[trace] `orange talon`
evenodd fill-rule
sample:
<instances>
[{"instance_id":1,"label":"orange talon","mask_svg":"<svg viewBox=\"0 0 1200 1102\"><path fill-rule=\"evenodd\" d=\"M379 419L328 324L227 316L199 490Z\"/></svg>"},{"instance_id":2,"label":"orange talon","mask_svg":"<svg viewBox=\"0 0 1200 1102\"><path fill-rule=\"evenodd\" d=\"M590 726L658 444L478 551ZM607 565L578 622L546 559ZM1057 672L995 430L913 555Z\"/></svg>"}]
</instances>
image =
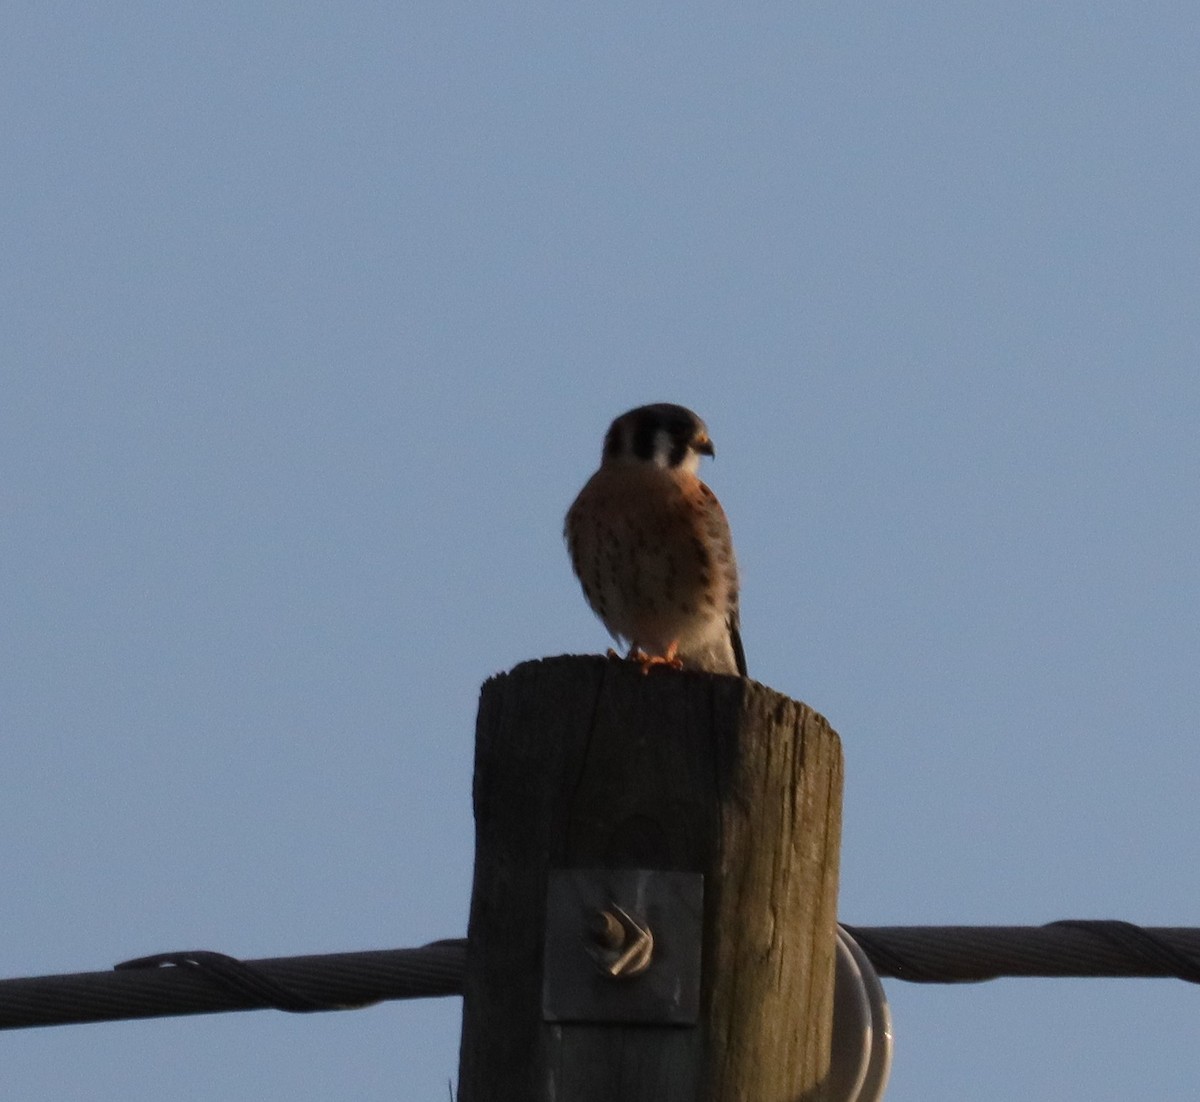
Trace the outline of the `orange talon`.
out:
<instances>
[{"instance_id":1,"label":"orange talon","mask_svg":"<svg viewBox=\"0 0 1200 1102\"><path fill-rule=\"evenodd\" d=\"M637 648L632 649L628 657L640 664L644 675L649 673L650 669L657 666L664 666L678 670L683 669L683 661L677 656L678 642L674 640L668 647L664 655L649 655Z\"/></svg>"}]
</instances>

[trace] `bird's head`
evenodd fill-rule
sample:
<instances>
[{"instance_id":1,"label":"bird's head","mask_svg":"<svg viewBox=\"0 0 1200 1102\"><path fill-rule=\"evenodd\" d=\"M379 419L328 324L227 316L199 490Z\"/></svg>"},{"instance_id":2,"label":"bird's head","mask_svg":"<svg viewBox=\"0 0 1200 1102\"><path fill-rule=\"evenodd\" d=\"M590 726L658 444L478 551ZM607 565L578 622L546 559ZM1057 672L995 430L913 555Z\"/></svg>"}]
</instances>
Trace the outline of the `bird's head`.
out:
<instances>
[{"instance_id":1,"label":"bird's head","mask_svg":"<svg viewBox=\"0 0 1200 1102\"><path fill-rule=\"evenodd\" d=\"M666 469L681 469L692 474L697 473L701 456L712 456L716 453L704 422L691 410L675 404L657 403L636 408L623 414L612 423L605 438L603 457L604 464L631 463L646 463Z\"/></svg>"}]
</instances>

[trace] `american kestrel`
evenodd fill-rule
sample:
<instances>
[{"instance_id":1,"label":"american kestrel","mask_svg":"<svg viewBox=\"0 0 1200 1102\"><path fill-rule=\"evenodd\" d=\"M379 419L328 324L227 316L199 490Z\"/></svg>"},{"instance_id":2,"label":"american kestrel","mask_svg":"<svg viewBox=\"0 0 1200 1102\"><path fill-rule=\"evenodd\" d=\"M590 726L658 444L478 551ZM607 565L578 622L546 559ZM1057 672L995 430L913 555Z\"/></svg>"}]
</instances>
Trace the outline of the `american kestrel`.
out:
<instances>
[{"instance_id":1,"label":"american kestrel","mask_svg":"<svg viewBox=\"0 0 1200 1102\"><path fill-rule=\"evenodd\" d=\"M613 637L629 646L629 658L641 661L644 671L658 664L746 676L746 666L739 631L737 570L728 520L713 491L696 476L701 456L714 456L714 448L703 420L685 407L663 403L638 407L617 418L606 433L600 466L567 512L564 534L575 571L590 605Z\"/></svg>"}]
</instances>

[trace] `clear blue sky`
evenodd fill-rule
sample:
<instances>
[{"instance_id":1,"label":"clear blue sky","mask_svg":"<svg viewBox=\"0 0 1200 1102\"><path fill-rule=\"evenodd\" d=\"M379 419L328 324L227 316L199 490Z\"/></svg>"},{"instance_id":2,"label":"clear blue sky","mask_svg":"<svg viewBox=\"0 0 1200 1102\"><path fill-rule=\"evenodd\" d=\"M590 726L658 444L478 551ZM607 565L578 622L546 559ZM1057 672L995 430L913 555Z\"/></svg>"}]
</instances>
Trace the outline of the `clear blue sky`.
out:
<instances>
[{"instance_id":1,"label":"clear blue sky","mask_svg":"<svg viewBox=\"0 0 1200 1102\"><path fill-rule=\"evenodd\" d=\"M470 785L474 711L481 680L526 658L608 645L570 576L560 517L594 464L610 417L645 400L690 404L709 422L719 453L706 474L729 511L744 576L744 636L752 676L823 711L843 737L847 761L841 914L848 923L1036 923L1072 916L1200 926L1197 716L1200 360L1200 97L1196 5L1062 2L1054 4L485 5L411 4L7 5L1 48L0 397L0 975L89 970L152 951L204 947L250 957L405 946L464 933L473 854ZM262 1013L25 1031L3 1036L0 1091L5 1099L444 1099L456 1070L459 1002L448 998L310 1018ZM1167 981L1010 981L952 989L888 983L898 1045L889 1102L1183 1098L1200 1094L1200 991Z\"/></svg>"}]
</instances>

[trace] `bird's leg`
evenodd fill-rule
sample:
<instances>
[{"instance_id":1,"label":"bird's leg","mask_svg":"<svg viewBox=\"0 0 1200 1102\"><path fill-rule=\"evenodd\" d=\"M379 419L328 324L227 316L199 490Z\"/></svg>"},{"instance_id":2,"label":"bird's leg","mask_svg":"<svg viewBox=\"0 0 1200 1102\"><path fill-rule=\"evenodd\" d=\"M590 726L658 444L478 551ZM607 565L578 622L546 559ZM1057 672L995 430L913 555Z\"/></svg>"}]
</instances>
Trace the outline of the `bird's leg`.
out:
<instances>
[{"instance_id":1,"label":"bird's leg","mask_svg":"<svg viewBox=\"0 0 1200 1102\"><path fill-rule=\"evenodd\" d=\"M678 670L683 668L683 661L677 656L678 648L678 640L670 642L663 655L652 655L646 653L636 646L632 647L628 656L630 660L638 662L641 666L643 674L648 674L651 668L658 666L665 666Z\"/></svg>"}]
</instances>

